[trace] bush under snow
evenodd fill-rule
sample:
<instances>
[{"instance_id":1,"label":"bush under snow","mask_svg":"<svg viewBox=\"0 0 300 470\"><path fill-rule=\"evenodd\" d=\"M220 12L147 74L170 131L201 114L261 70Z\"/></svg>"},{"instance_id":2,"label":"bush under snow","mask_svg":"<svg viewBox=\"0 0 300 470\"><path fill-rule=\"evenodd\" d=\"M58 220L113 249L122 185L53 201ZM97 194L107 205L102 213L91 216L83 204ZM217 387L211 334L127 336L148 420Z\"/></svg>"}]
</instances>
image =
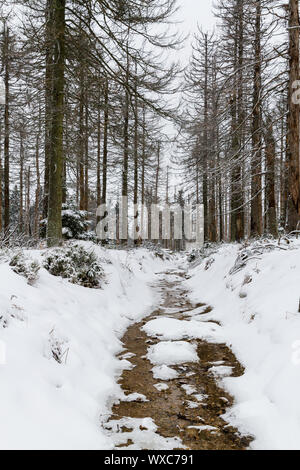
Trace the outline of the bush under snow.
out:
<instances>
[{"instance_id":1,"label":"bush under snow","mask_svg":"<svg viewBox=\"0 0 300 470\"><path fill-rule=\"evenodd\" d=\"M44 268L51 274L55 276L59 276L63 278L68 279L74 284L78 284L86 287L93 288L100 287L104 277L104 272L94 251L90 249L88 250L82 246L76 245L71 245L65 248L58 248L51 251L50 254L46 254L45 260L43 264Z\"/></svg>"},{"instance_id":2,"label":"bush under snow","mask_svg":"<svg viewBox=\"0 0 300 470\"><path fill-rule=\"evenodd\" d=\"M88 232L91 222L89 219L90 214L86 211L82 211L64 204L62 208L62 229L63 237L68 240L75 239L79 239L94 241L96 237L95 232ZM47 229L47 219L40 222L41 228L41 236L45 238Z\"/></svg>"}]
</instances>

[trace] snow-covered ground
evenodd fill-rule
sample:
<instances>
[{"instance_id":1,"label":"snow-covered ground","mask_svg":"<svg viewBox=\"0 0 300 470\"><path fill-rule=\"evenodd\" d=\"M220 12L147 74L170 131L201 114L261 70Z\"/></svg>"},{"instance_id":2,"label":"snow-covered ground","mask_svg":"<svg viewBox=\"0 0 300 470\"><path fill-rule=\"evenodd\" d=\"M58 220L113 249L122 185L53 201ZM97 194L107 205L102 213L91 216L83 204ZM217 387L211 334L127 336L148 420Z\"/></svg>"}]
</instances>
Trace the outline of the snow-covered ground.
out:
<instances>
[{"instance_id":1,"label":"snow-covered ground","mask_svg":"<svg viewBox=\"0 0 300 470\"><path fill-rule=\"evenodd\" d=\"M282 242L281 248L269 249L266 242L260 249L261 241L251 245L242 251L240 245L225 245L216 249L214 253L200 263L196 262L190 273L192 278L184 282L191 292L190 297L195 302L205 302L213 307L212 313L202 315L196 310L192 319L199 322L199 331L193 332L200 336L204 323L210 320L216 320L221 323L221 328L211 329L208 324L203 332L203 337L210 341L223 341L230 345L234 353L245 368L245 374L239 378L226 377L221 380L235 398L236 404L227 414L226 419L246 433L252 433L255 438L251 448L258 449L300 449L300 315L299 311L300 285L300 241L295 240L288 245ZM168 326L169 333L172 325ZM177 330L174 323L173 330ZM169 335L164 335L167 340ZM158 330L161 325L157 324Z\"/></svg>"},{"instance_id":2,"label":"snow-covered ground","mask_svg":"<svg viewBox=\"0 0 300 470\"><path fill-rule=\"evenodd\" d=\"M44 268L40 269L37 281L30 286L25 278L15 273L9 265L6 257L2 258L0 264L0 370L0 449L109 449L113 445L101 428L101 422L106 420L112 399L123 394L116 382L122 370L128 366L126 359L120 361L114 356L122 350L120 338L130 324L149 314L160 300L149 285L154 281L156 271L167 269L168 264L144 249L129 252L108 250L92 246L104 268L106 280L101 289L91 289L72 284L65 279L50 275ZM25 253L41 263L43 252L37 250ZM61 363L56 361L54 355L58 349L61 355ZM86 242L84 247L91 248Z\"/></svg>"},{"instance_id":3,"label":"snow-covered ground","mask_svg":"<svg viewBox=\"0 0 300 470\"><path fill-rule=\"evenodd\" d=\"M160 301L159 291L150 286L159 278L155 273L187 267L183 257L165 261L144 249L125 251L106 250L82 241L82 246L95 251L105 272L105 281L100 289L91 289L72 284L65 279L54 276L41 267L37 280L30 285L24 277L15 273L9 263L9 256L0 252L0 449L111 449L114 443L100 425L108 420L111 403L119 398L124 400L124 393L116 383L123 369L130 367L130 355L125 353L120 360L115 356L122 351L121 337L129 325L153 312ZM159 338L161 342L148 348L148 357L153 366L154 377L158 380L157 389L167 389L168 380L178 375L172 366L187 361L200 361L192 340L198 338L229 345L245 369L244 375L237 378L230 377L230 367L215 363L210 371L235 398L235 405L227 413L226 420L247 434L251 433L255 437L251 447L255 449L300 449L300 316L299 310L300 287L300 240L295 240L288 245L257 242L246 247L236 244L217 246L209 255L197 260L189 266L189 279L182 282L192 302L207 304L184 313L185 320L168 317L172 312L165 308L165 316L147 321L143 330L150 336ZM149 425L141 438L141 448L145 445L143 439L155 438L154 449L161 445L178 446L178 441L163 442L155 433L156 426L149 417ZM26 251L28 256L42 264L45 250ZM167 280L176 275L161 275ZM135 393L126 399L137 399ZM213 310L206 314L208 304ZM54 360L57 352L61 361Z\"/></svg>"}]
</instances>

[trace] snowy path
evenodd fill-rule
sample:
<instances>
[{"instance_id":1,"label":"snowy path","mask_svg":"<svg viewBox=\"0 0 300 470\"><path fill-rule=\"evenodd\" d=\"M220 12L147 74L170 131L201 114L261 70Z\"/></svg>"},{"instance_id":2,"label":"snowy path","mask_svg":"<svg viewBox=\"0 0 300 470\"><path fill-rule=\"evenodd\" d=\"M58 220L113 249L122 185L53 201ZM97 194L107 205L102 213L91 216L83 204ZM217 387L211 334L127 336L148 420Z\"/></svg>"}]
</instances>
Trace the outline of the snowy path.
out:
<instances>
[{"instance_id":1,"label":"snowy path","mask_svg":"<svg viewBox=\"0 0 300 470\"><path fill-rule=\"evenodd\" d=\"M175 269L158 275L159 280L155 288L160 291L162 298L161 306L148 319L129 328L123 339L124 350L120 358L130 360L131 366L121 376L120 381L124 394L122 400L113 407L112 415L105 425L106 433L112 440L116 448L137 449L171 449L184 448L196 450L207 449L246 449L252 439L240 435L237 429L229 426L221 417L232 404L233 398L220 387L218 378L226 376L240 376L244 371L228 347L221 342L217 343L209 342L210 336L216 338L220 325L205 319L212 309L206 304L191 305L181 283L186 277L185 270Z\"/></svg>"}]
</instances>

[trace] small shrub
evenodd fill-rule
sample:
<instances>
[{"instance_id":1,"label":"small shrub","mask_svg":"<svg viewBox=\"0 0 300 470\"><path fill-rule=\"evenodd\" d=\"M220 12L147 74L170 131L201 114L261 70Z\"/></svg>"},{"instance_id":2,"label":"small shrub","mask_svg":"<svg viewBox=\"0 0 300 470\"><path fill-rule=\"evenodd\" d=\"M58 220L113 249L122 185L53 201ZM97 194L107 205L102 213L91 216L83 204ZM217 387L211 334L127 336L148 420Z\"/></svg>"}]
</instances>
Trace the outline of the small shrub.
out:
<instances>
[{"instance_id":1,"label":"small shrub","mask_svg":"<svg viewBox=\"0 0 300 470\"><path fill-rule=\"evenodd\" d=\"M192 262L196 261L197 257L199 256L197 252L193 249L188 255L187 259L189 263L194 263Z\"/></svg>"},{"instance_id":2,"label":"small shrub","mask_svg":"<svg viewBox=\"0 0 300 470\"><path fill-rule=\"evenodd\" d=\"M27 257L21 252L19 252L12 257L9 264L12 268L15 273L20 275L24 277L28 280L28 284L33 285L38 278L38 274L40 269L40 266L38 262L31 259Z\"/></svg>"},{"instance_id":3,"label":"small shrub","mask_svg":"<svg viewBox=\"0 0 300 470\"><path fill-rule=\"evenodd\" d=\"M49 335L47 349L47 355L50 359L52 357L58 364L62 364L63 360L67 361L68 354L69 350L69 342L66 338L58 337L55 331L56 330L52 330Z\"/></svg>"},{"instance_id":4,"label":"small shrub","mask_svg":"<svg viewBox=\"0 0 300 470\"><path fill-rule=\"evenodd\" d=\"M87 211L81 211L77 209L72 208L67 205L63 205L62 210L62 229L63 237L68 240L73 239L81 239L88 240L90 236L87 235L87 231L91 224L92 223L88 220L89 214ZM47 237L46 236L47 228L47 221L46 219L40 222L40 233L43 238Z\"/></svg>"},{"instance_id":5,"label":"small shrub","mask_svg":"<svg viewBox=\"0 0 300 470\"><path fill-rule=\"evenodd\" d=\"M93 251L88 251L82 247L77 245L62 249L56 249L46 256L44 264L45 269L51 274L55 276L60 276L63 278L69 279L72 283L81 285L85 287L94 288L100 287L100 283L104 276L104 272L97 257Z\"/></svg>"},{"instance_id":6,"label":"small shrub","mask_svg":"<svg viewBox=\"0 0 300 470\"><path fill-rule=\"evenodd\" d=\"M0 328L6 329L8 326L8 320L6 316L4 315L0 315Z\"/></svg>"},{"instance_id":7,"label":"small shrub","mask_svg":"<svg viewBox=\"0 0 300 470\"><path fill-rule=\"evenodd\" d=\"M78 236L78 240L79 239L83 241L89 241L93 243L97 244L97 236L95 232L93 231L88 231Z\"/></svg>"},{"instance_id":8,"label":"small shrub","mask_svg":"<svg viewBox=\"0 0 300 470\"><path fill-rule=\"evenodd\" d=\"M204 270L205 269L206 271L210 269L210 267L214 264L215 260L214 258L209 258L206 262Z\"/></svg>"}]
</instances>

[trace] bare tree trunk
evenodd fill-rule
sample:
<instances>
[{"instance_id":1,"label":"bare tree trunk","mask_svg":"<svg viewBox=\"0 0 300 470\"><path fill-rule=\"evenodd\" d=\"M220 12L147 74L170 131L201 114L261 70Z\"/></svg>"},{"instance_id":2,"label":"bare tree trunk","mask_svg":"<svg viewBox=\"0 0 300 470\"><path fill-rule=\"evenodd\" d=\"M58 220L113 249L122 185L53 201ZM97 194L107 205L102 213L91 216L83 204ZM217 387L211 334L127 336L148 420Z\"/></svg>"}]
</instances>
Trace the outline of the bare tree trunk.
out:
<instances>
[{"instance_id":1,"label":"bare tree trunk","mask_svg":"<svg viewBox=\"0 0 300 470\"><path fill-rule=\"evenodd\" d=\"M160 156L161 150L161 144L159 141L157 151L157 163L156 168L155 187L155 199L154 203L157 204L158 204L158 199L159 199L158 195L159 185L160 165L160 160L161 154Z\"/></svg>"},{"instance_id":2,"label":"bare tree trunk","mask_svg":"<svg viewBox=\"0 0 300 470\"><path fill-rule=\"evenodd\" d=\"M261 174L262 168L262 137L261 100L262 85L261 72L261 0L256 1L256 19L255 50L254 80L253 101L252 136L252 151L251 174L251 236L261 236L263 231L262 222L262 178Z\"/></svg>"},{"instance_id":3,"label":"bare tree trunk","mask_svg":"<svg viewBox=\"0 0 300 470\"><path fill-rule=\"evenodd\" d=\"M123 243L127 241L128 237L128 200L127 202L128 194L128 175L129 153L129 103L130 99L129 92L129 66L130 68L128 49L128 42L127 44L127 67L125 80L126 88L125 92L124 113L123 141L123 159L122 182L122 218L121 216L122 231L121 238Z\"/></svg>"},{"instance_id":4,"label":"bare tree trunk","mask_svg":"<svg viewBox=\"0 0 300 470\"><path fill-rule=\"evenodd\" d=\"M286 167L285 162L286 152L285 154L286 147L285 142L286 134L285 129L286 131L286 117L282 115L280 129L281 133L280 144L280 222L282 226L285 226L286 218L286 200L285 196L286 176Z\"/></svg>"},{"instance_id":5,"label":"bare tree trunk","mask_svg":"<svg viewBox=\"0 0 300 470\"><path fill-rule=\"evenodd\" d=\"M40 167L39 162L40 140L40 132L41 130L40 125L41 121L41 117L39 114L39 127L36 138L36 150L35 154L36 158L35 157L36 169L36 179L37 177L36 186L35 208L34 234L34 235L38 240L39 236L40 213L40 192L41 188L40 183Z\"/></svg>"},{"instance_id":6,"label":"bare tree trunk","mask_svg":"<svg viewBox=\"0 0 300 470\"><path fill-rule=\"evenodd\" d=\"M289 169L288 189L289 191L289 230L295 230L300 219L300 186L299 165L300 153L299 148L300 142L299 135L300 131L299 110L299 105L294 103L293 96L295 82L299 79L300 68L299 65L299 7L298 0L289 0L289 57L290 61L289 84L289 99L288 122L288 134L287 157L287 162Z\"/></svg>"},{"instance_id":7,"label":"bare tree trunk","mask_svg":"<svg viewBox=\"0 0 300 470\"><path fill-rule=\"evenodd\" d=\"M26 235L30 236L31 235L30 216L30 195L31 175L31 170L30 166L29 166L26 173L26 222L25 227L26 231Z\"/></svg>"},{"instance_id":8,"label":"bare tree trunk","mask_svg":"<svg viewBox=\"0 0 300 470\"><path fill-rule=\"evenodd\" d=\"M4 228L8 229L10 222L10 186L9 188L10 180L10 134L9 111L10 87L10 71L9 48L9 30L6 24L4 26L4 52L3 56L4 64L4 72L5 94L4 128Z\"/></svg>"},{"instance_id":9,"label":"bare tree trunk","mask_svg":"<svg viewBox=\"0 0 300 470\"><path fill-rule=\"evenodd\" d=\"M97 135L97 185L97 206L99 207L101 203L101 111L99 106L98 112L98 116ZM100 101L100 96L99 98L99 103Z\"/></svg>"},{"instance_id":10,"label":"bare tree trunk","mask_svg":"<svg viewBox=\"0 0 300 470\"><path fill-rule=\"evenodd\" d=\"M79 115L79 156L78 160L79 164L79 178L80 200L80 210L85 210L85 160L84 155L85 151L84 140L84 74L82 65L81 63L80 84L80 92Z\"/></svg>"},{"instance_id":11,"label":"bare tree trunk","mask_svg":"<svg viewBox=\"0 0 300 470\"><path fill-rule=\"evenodd\" d=\"M88 102L87 93L86 91L85 98L85 189L85 193L84 210L88 211L89 207L89 121L88 106Z\"/></svg>"},{"instance_id":12,"label":"bare tree trunk","mask_svg":"<svg viewBox=\"0 0 300 470\"><path fill-rule=\"evenodd\" d=\"M2 218L3 214L2 213L2 179L3 181L2 160L1 150L2 148L2 125L0 121L0 232L1 232L3 227Z\"/></svg>"},{"instance_id":13,"label":"bare tree trunk","mask_svg":"<svg viewBox=\"0 0 300 470\"><path fill-rule=\"evenodd\" d=\"M243 86L244 45L244 0L238 0L236 9L237 13L236 35L235 54L235 65L237 76L237 82L233 93L232 104L232 130L233 134L232 149L234 156L234 167L232 172L231 217L231 241L241 241L244 237L244 221L243 198L242 172L241 159L241 151L243 140L243 123L244 119Z\"/></svg>"},{"instance_id":14,"label":"bare tree trunk","mask_svg":"<svg viewBox=\"0 0 300 470\"><path fill-rule=\"evenodd\" d=\"M203 141L204 151L202 164L203 180L203 186L202 191L204 210L204 239L208 241L209 235L208 207L208 181L207 177L208 159L208 36L209 35L205 34L205 63L204 94L204 118Z\"/></svg>"},{"instance_id":15,"label":"bare tree trunk","mask_svg":"<svg viewBox=\"0 0 300 470\"><path fill-rule=\"evenodd\" d=\"M138 106L137 89L137 85L135 85L135 89L134 118L134 241L136 245L138 243L138 239L137 234L139 229L138 222L139 215L138 206L138 149L139 145L138 132ZM136 72L137 74L137 69Z\"/></svg>"},{"instance_id":16,"label":"bare tree trunk","mask_svg":"<svg viewBox=\"0 0 300 470\"><path fill-rule=\"evenodd\" d=\"M24 174L24 152L23 137L23 133L21 130L20 135L20 171L19 175L20 193L20 199L19 220L19 229L20 233L22 233L24 228L24 209L23 200L24 184L23 180Z\"/></svg>"},{"instance_id":17,"label":"bare tree trunk","mask_svg":"<svg viewBox=\"0 0 300 470\"><path fill-rule=\"evenodd\" d=\"M216 184L216 176L215 171L216 165L216 161L218 158L218 129L217 102L214 95L212 99L212 121L210 126L211 130L210 132L211 140L211 147L213 151L209 159L210 175L210 186L209 209L209 238L211 242L216 242L218 237L217 226L217 202L216 195L217 197ZM217 86L217 77L216 64L214 60L212 75L212 89L216 90Z\"/></svg>"},{"instance_id":18,"label":"bare tree trunk","mask_svg":"<svg viewBox=\"0 0 300 470\"><path fill-rule=\"evenodd\" d=\"M66 111L65 114L65 130L66 128L65 137L64 153L63 168L63 174L62 195L62 203L66 205L67 199L67 167L70 154L70 150L69 129L69 116L68 111ZM65 94L65 109L67 110L68 108L68 103L69 99L68 95L68 91L66 89ZM76 185L77 187L77 182Z\"/></svg>"},{"instance_id":19,"label":"bare tree trunk","mask_svg":"<svg viewBox=\"0 0 300 470\"><path fill-rule=\"evenodd\" d=\"M107 162L108 154L108 135L109 113L109 95L108 82L107 78L105 82L104 101L104 118L103 141L103 157L102 174L103 172L102 179L102 204L106 204L107 192L107 166L108 160Z\"/></svg>"},{"instance_id":20,"label":"bare tree trunk","mask_svg":"<svg viewBox=\"0 0 300 470\"><path fill-rule=\"evenodd\" d=\"M275 170L276 148L276 143L273 132L273 126L271 116L268 120L267 130L265 138L266 144L266 186L266 199L268 218L268 227L269 233L275 237L279 236L278 235L278 227L277 220L276 203L275 180Z\"/></svg>"},{"instance_id":21,"label":"bare tree trunk","mask_svg":"<svg viewBox=\"0 0 300 470\"><path fill-rule=\"evenodd\" d=\"M145 174L146 152L146 120L145 105L143 105L143 120L142 141L142 151L141 172L141 229L142 237L144 234L144 221L145 215L144 211L145 207Z\"/></svg>"},{"instance_id":22,"label":"bare tree trunk","mask_svg":"<svg viewBox=\"0 0 300 470\"><path fill-rule=\"evenodd\" d=\"M52 111L52 97L53 75L53 52L54 48L53 39L53 9L51 5L51 0L47 0L46 13L46 39L45 43L46 57L45 86L45 159L44 182L43 216L46 219L48 215L49 193L49 177L51 153L51 133Z\"/></svg>"},{"instance_id":23,"label":"bare tree trunk","mask_svg":"<svg viewBox=\"0 0 300 470\"><path fill-rule=\"evenodd\" d=\"M53 96L52 103L53 107L52 114L51 137L51 143L52 147L51 152L50 170L49 179L49 199L48 222L48 229L47 234L48 246L54 246L61 243L62 237L62 221L61 217L62 199L62 188L63 156L63 133L64 111L65 57L65 0L57 0L52 4L53 14L53 30L55 41L53 72Z\"/></svg>"}]
</instances>

